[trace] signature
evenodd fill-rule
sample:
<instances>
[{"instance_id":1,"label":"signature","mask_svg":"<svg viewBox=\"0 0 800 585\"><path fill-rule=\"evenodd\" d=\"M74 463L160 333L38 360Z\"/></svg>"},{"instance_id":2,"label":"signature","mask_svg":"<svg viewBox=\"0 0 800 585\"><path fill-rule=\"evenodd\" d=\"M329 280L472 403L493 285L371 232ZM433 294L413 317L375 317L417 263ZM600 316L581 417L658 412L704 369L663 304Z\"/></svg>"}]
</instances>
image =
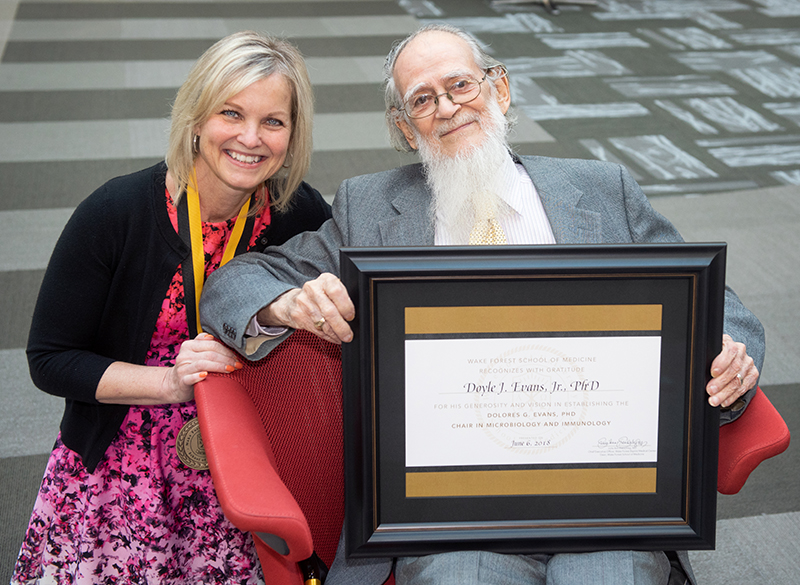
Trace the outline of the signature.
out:
<instances>
[{"instance_id":1,"label":"signature","mask_svg":"<svg viewBox=\"0 0 800 585\"><path fill-rule=\"evenodd\" d=\"M617 439L612 439L604 437L598 440L597 445L600 448L604 448L620 450L628 450L640 448L647 446L648 442L640 439L634 439L627 437L621 437Z\"/></svg>"}]
</instances>

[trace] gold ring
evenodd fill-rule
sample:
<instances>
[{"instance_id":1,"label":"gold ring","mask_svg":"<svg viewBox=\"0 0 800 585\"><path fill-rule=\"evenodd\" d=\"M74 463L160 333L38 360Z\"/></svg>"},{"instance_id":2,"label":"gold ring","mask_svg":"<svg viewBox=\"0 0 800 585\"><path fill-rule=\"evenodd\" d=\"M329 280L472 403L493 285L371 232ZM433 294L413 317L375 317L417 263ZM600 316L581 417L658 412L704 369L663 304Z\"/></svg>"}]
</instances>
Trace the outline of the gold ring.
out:
<instances>
[{"instance_id":1,"label":"gold ring","mask_svg":"<svg viewBox=\"0 0 800 585\"><path fill-rule=\"evenodd\" d=\"M322 328L326 322L325 318L321 317L319 320L314 322L314 326L318 329L322 329Z\"/></svg>"}]
</instances>

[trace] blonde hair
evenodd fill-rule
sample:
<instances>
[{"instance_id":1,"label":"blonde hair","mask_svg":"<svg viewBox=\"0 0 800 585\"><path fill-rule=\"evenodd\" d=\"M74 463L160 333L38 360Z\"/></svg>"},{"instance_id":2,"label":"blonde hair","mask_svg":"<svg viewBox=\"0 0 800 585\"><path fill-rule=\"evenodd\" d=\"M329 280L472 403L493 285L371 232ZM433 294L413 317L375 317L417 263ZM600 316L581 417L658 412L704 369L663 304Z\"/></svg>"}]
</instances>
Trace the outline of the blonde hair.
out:
<instances>
[{"instance_id":1,"label":"blonde hair","mask_svg":"<svg viewBox=\"0 0 800 585\"><path fill-rule=\"evenodd\" d=\"M288 168L285 172L278 172L266 181L273 207L282 212L288 207L295 192L309 168L312 148L313 94L304 59L298 49L288 41L267 36L251 31L244 31L227 36L214 44L194 64L186 80L179 90L172 108L169 142L165 160L178 188L178 196L184 192L192 176L197 153L193 150L194 130L205 123L227 100L252 84L276 73L282 76L290 86L292 94L291 113L291 134L286 160ZM262 208L266 201L259 201L253 212Z\"/></svg>"}]
</instances>

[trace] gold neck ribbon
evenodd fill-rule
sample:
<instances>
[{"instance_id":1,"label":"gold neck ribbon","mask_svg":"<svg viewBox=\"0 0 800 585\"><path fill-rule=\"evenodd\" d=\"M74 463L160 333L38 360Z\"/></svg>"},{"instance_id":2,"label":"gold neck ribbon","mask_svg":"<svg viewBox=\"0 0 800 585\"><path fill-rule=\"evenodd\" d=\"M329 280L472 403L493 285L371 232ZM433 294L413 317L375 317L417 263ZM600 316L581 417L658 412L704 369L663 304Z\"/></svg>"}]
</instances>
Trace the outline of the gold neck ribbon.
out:
<instances>
[{"instance_id":1,"label":"gold neck ribbon","mask_svg":"<svg viewBox=\"0 0 800 585\"><path fill-rule=\"evenodd\" d=\"M187 200L194 281L195 313L198 334L202 332L200 321L199 303L204 283L205 273L205 257L203 245L202 222L200 209L199 194L197 189L196 174L193 174L186 191ZM248 197L240 209L233 229L224 250L220 266L224 265L234 257L237 246L242 236L247 218L251 198Z\"/></svg>"}]
</instances>

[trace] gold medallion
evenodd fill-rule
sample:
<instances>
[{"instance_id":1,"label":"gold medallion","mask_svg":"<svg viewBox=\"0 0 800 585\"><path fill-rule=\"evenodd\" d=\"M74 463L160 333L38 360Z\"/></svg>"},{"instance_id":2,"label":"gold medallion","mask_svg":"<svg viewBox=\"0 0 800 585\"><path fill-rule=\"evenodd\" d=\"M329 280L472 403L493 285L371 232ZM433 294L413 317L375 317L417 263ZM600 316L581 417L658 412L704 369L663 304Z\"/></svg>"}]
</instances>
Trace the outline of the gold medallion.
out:
<instances>
[{"instance_id":1,"label":"gold medallion","mask_svg":"<svg viewBox=\"0 0 800 585\"><path fill-rule=\"evenodd\" d=\"M198 418L194 418L183 426L178 435L176 441L176 450L179 458L183 464L190 468L197 470L208 470L209 466L202 440Z\"/></svg>"}]
</instances>

